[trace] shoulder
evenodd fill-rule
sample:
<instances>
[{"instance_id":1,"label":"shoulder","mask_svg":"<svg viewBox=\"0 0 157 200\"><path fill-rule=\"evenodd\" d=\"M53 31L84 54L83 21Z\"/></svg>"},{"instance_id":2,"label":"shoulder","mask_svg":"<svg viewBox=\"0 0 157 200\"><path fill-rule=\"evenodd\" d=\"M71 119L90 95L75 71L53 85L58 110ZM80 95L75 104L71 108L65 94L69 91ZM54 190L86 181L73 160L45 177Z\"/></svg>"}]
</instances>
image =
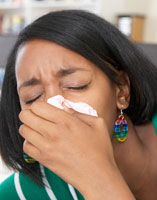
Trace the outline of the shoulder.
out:
<instances>
[{"instance_id":1,"label":"shoulder","mask_svg":"<svg viewBox=\"0 0 157 200\"><path fill-rule=\"evenodd\" d=\"M0 199L8 200L12 199L17 200L19 200L19 198L16 191L15 183L14 179L15 181L15 173L13 174L0 184Z\"/></svg>"},{"instance_id":2,"label":"shoulder","mask_svg":"<svg viewBox=\"0 0 157 200\"><path fill-rule=\"evenodd\" d=\"M49 197L46 191L45 187L38 185L28 176L22 173L17 173L19 172L15 173L5 180L0 186L0 200L21 200L19 199L25 200L27 199L32 200L36 199L40 200L42 199L46 200L50 198Z\"/></svg>"},{"instance_id":3,"label":"shoulder","mask_svg":"<svg viewBox=\"0 0 157 200\"><path fill-rule=\"evenodd\" d=\"M24 199L22 200L31 199L33 198L30 195L29 197L30 190L36 191L40 193L40 188L27 176L25 174L16 172L9 177L3 182L0 185L0 200L2 199L6 200L10 200L12 199L17 200Z\"/></svg>"}]
</instances>

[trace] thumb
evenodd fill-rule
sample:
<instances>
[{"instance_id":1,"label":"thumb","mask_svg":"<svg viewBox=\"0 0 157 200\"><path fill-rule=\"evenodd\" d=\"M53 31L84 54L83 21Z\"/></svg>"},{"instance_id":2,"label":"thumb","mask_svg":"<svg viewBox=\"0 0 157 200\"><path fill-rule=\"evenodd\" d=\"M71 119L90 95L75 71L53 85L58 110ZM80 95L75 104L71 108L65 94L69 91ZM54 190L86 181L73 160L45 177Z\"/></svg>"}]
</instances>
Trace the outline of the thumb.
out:
<instances>
[{"instance_id":1,"label":"thumb","mask_svg":"<svg viewBox=\"0 0 157 200\"><path fill-rule=\"evenodd\" d=\"M87 114L81 113L73 109L67 101L64 101L62 105L63 105L65 111L73 115L74 116L75 116L81 120L83 122L90 126L94 126L95 122L96 121L98 117L92 116Z\"/></svg>"}]
</instances>

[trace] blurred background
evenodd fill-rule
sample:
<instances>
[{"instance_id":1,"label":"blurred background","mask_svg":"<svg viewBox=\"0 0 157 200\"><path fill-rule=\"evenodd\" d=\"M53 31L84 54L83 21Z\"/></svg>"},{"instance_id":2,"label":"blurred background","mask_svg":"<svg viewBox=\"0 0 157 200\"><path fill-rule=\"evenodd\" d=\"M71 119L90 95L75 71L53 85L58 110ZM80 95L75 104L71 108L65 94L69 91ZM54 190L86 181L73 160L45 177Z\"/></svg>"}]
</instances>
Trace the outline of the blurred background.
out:
<instances>
[{"instance_id":1,"label":"blurred background","mask_svg":"<svg viewBox=\"0 0 157 200\"><path fill-rule=\"evenodd\" d=\"M15 34L26 25L38 17L48 12L53 10L68 9L85 9L100 15L110 22L118 26L118 28L138 42L153 43L157 43L157 1L155 0L112 0L106 1L108 0L0 0L0 34L8 34L12 33Z\"/></svg>"},{"instance_id":2,"label":"blurred background","mask_svg":"<svg viewBox=\"0 0 157 200\"><path fill-rule=\"evenodd\" d=\"M2 82L3 78L8 54L14 43L16 39L17 34L27 25L40 16L50 11L68 9L82 9L90 11L101 16L113 24L123 33L129 38L133 41L137 43L148 55L154 64L157 64L157 0L0 0L0 89ZM0 159L0 182L4 180L8 176L12 173L3 164Z\"/></svg>"}]
</instances>

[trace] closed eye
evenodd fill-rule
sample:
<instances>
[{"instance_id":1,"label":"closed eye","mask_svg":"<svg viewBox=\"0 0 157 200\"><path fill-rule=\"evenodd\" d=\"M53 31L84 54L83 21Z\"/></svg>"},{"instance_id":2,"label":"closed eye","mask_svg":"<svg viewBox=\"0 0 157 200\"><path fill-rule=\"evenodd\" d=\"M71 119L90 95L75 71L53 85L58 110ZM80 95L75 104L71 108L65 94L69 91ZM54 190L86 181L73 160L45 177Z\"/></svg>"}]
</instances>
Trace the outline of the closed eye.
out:
<instances>
[{"instance_id":1,"label":"closed eye","mask_svg":"<svg viewBox=\"0 0 157 200\"><path fill-rule=\"evenodd\" d=\"M66 87L69 89L79 90L87 88L88 85L82 85L84 86L76 87Z\"/></svg>"},{"instance_id":2,"label":"closed eye","mask_svg":"<svg viewBox=\"0 0 157 200\"><path fill-rule=\"evenodd\" d=\"M67 89L80 90L82 90L88 87L88 83L87 85L85 85L78 87L67 87ZM41 97L42 94L38 96L33 99L26 101L25 100L25 104L30 104L37 100L37 99Z\"/></svg>"},{"instance_id":3,"label":"closed eye","mask_svg":"<svg viewBox=\"0 0 157 200\"><path fill-rule=\"evenodd\" d=\"M42 94L38 96L33 99L26 101L25 100L25 104L31 104L32 103L36 100L41 97Z\"/></svg>"}]
</instances>

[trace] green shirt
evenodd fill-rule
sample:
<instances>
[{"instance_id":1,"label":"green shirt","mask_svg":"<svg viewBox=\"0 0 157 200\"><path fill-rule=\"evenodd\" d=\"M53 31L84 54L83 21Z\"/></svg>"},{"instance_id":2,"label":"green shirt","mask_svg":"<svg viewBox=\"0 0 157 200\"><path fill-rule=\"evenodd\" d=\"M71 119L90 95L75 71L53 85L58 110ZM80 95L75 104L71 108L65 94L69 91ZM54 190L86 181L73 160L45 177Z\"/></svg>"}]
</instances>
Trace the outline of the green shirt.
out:
<instances>
[{"instance_id":1,"label":"green shirt","mask_svg":"<svg viewBox=\"0 0 157 200\"><path fill-rule=\"evenodd\" d=\"M157 136L157 108L156 111L153 116L152 118L152 122L155 129L156 134Z\"/></svg>"},{"instance_id":2,"label":"green shirt","mask_svg":"<svg viewBox=\"0 0 157 200\"><path fill-rule=\"evenodd\" d=\"M15 173L12 175L7 179L0 185L0 200L52 200L84 200L83 196L74 187L67 183L54 173L48 169L40 165L40 169L43 175L43 182L44 182L46 186L40 186L38 185L34 182L27 176L21 173Z\"/></svg>"},{"instance_id":3,"label":"green shirt","mask_svg":"<svg viewBox=\"0 0 157 200\"><path fill-rule=\"evenodd\" d=\"M84 200L83 196L72 186L63 180L58 176L54 173L41 165L40 164L40 168L42 175L43 173L43 182L44 182L46 186L40 186L36 184L30 178L25 175L21 173L15 173L8 178L1 184L0 185L0 200L20 200L18 199L25 200ZM153 115L152 122L155 129L156 134L157 136L157 112Z\"/></svg>"}]
</instances>

